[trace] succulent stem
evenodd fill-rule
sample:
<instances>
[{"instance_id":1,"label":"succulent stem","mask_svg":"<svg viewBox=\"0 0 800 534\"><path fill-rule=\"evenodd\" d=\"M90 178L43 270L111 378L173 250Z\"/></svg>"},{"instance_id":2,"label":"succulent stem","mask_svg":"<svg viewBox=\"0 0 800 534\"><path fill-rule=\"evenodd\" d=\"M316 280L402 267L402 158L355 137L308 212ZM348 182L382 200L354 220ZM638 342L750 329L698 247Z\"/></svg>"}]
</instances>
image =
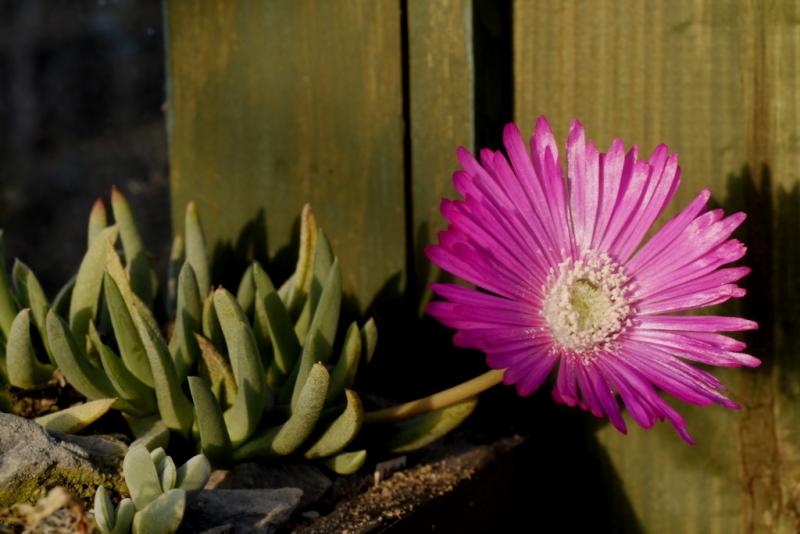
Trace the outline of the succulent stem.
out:
<instances>
[{"instance_id":1,"label":"succulent stem","mask_svg":"<svg viewBox=\"0 0 800 534\"><path fill-rule=\"evenodd\" d=\"M426 397L384 409L365 413L364 423L383 423L400 421L435 410L448 407L475 396L502 382L503 370L492 370L458 385Z\"/></svg>"}]
</instances>

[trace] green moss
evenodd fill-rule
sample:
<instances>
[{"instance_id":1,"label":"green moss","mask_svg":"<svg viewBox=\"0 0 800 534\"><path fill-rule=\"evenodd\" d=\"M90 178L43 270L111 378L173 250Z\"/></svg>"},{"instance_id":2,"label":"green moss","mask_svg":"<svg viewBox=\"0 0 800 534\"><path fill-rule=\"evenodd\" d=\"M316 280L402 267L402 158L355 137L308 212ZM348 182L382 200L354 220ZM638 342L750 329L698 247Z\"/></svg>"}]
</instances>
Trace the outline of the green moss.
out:
<instances>
[{"instance_id":1,"label":"green moss","mask_svg":"<svg viewBox=\"0 0 800 534\"><path fill-rule=\"evenodd\" d=\"M48 490L61 485L66 488L78 499L83 500L90 508L97 486L102 485L112 492L127 496L128 491L123 478L120 473L110 472L90 472L77 469L63 469L55 468L20 481L10 487L0 489L0 506L10 506L17 503L29 503L33 504L47 494Z\"/></svg>"}]
</instances>

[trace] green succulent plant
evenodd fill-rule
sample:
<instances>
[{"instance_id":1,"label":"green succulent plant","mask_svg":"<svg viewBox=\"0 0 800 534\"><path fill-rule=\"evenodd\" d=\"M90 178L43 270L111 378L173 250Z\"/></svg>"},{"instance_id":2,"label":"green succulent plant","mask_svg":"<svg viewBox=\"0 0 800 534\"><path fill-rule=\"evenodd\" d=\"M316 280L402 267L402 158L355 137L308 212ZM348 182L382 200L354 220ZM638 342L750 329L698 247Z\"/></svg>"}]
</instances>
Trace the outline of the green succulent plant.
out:
<instances>
[{"instance_id":1,"label":"green succulent plant","mask_svg":"<svg viewBox=\"0 0 800 534\"><path fill-rule=\"evenodd\" d=\"M197 210L192 202L186 208L184 236L175 236L164 293L168 320L164 326L157 321L158 284L127 201L116 189L110 199L115 223L110 226L103 201L96 202L89 216L88 249L74 278L49 302L32 271L18 260L13 269L14 292L0 272L0 332L7 339L5 365L10 384L23 388L36 387L51 379L56 368L68 383L94 403L75 410L83 426L110 408L121 410L139 444L151 449L167 446L171 431L193 441L213 465L292 455L323 462L338 473L352 473L365 462L366 450L346 451L361 429L365 413L359 396L353 389L359 368L371 361L378 339L374 320L349 325L340 344L336 343L342 297L341 267L308 205L302 210L298 259L293 275L278 288L257 261L246 269L235 295L223 288L212 288L207 247ZM434 440L459 424L474 409L474 402L425 414L384 432L386 449L405 452ZM68 417L54 416L41 422L52 426L76 419L71 412Z\"/></svg>"},{"instance_id":2,"label":"green succulent plant","mask_svg":"<svg viewBox=\"0 0 800 534\"><path fill-rule=\"evenodd\" d=\"M123 463L123 473L131 497L122 499L116 508L104 486L99 486L96 492L94 502L94 510L95 521L101 534L168 534L176 531L182 522L186 501L186 492L203 489L211 473L211 464L202 454L194 456L178 468L171 457L167 455L163 448L157 448L150 452L142 445L130 446Z\"/></svg>"}]
</instances>

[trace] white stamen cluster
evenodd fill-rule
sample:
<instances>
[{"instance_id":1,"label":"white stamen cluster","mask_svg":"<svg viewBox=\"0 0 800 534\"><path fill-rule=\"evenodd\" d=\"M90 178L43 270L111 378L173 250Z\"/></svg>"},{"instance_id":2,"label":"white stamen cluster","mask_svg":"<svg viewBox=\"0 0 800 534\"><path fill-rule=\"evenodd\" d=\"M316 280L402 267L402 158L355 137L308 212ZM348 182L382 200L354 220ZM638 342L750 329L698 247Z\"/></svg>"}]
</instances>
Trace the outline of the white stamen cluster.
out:
<instances>
[{"instance_id":1,"label":"white stamen cluster","mask_svg":"<svg viewBox=\"0 0 800 534\"><path fill-rule=\"evenodd\" d=\"M629 303L629 295L631 291L630 279L619 265L605 253L588 252L580 260L566 259L556 269L551 269L544 291L545 295L541 312L548 325L558 352L578 355L591 358L600 351L613 350L613 342L630 323L632 309Z\"/></svg>"}]
</instances>

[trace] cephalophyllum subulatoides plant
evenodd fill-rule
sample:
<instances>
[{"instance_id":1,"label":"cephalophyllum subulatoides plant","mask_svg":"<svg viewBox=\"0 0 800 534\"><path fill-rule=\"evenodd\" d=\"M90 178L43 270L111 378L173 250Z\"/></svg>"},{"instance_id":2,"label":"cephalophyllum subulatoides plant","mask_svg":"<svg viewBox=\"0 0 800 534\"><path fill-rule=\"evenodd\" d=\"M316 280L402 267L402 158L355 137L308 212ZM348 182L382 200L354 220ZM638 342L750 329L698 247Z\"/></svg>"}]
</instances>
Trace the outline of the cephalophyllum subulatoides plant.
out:
<instances>
[{"instance_id":1,"label":"cephalophyllum subulatoides plant","mask_svg":"<svg viewBox=\"0 0 800 534\"><path fill-rule=\"evenodd\" d=\"M95 494L94 503L94 514L97 527L102 534L167 534L176 531L183 519L186 503L186 492L199 490L204 487L211 474L211 466L207 458L201 454L194 456L178 468L172 458L168 456L163 448L157 448L150 452L142 445L133 445L126 454L123 464L123 473L131 498L123 498L116 508L104 486L99 486Z\"/></svg>"},{"instance_id":2,"label":"cephalophyllum subulatoides plant","mask_svg":"<svg viewBox=\"0 0 800 534\"><path fill-rule=\"evenodd\" d=\"M167 282L164 289L167 323L159 324L156 311L158 284L126 198L115 189L110 200L115 224L110 224L103 201L94 204L89 218L88 249L74 278L50 302L32 271L17 260L10 284L0 275L0 329L7 340L4 372L13 386L32 389L50 380L56 368L70 385L92 401L37 419L46 427L68 432L80 430L112 408L122 412L138 442L150 449L167 446L171 432L193 441L213 465L223 466L244 461L292 455L323 462L337 474L353 473L365 462L366 449L345 450L358 435L366 416L359 396L353 389L358 369L371 361L378 338L374 320L349 325L339 346L336 342L342 296L342 276L338 260L308 205L301 212L299 251L295 272L278 288L257 261L246 269L235 295L224 288L212 286L206 241L195 205L187 205L183 235L174 237ZM381 434L380 447L403 453L423 446L451 431L473 411L476 401L472 399L395 424Z\"/></svg>"}]
</instances>

